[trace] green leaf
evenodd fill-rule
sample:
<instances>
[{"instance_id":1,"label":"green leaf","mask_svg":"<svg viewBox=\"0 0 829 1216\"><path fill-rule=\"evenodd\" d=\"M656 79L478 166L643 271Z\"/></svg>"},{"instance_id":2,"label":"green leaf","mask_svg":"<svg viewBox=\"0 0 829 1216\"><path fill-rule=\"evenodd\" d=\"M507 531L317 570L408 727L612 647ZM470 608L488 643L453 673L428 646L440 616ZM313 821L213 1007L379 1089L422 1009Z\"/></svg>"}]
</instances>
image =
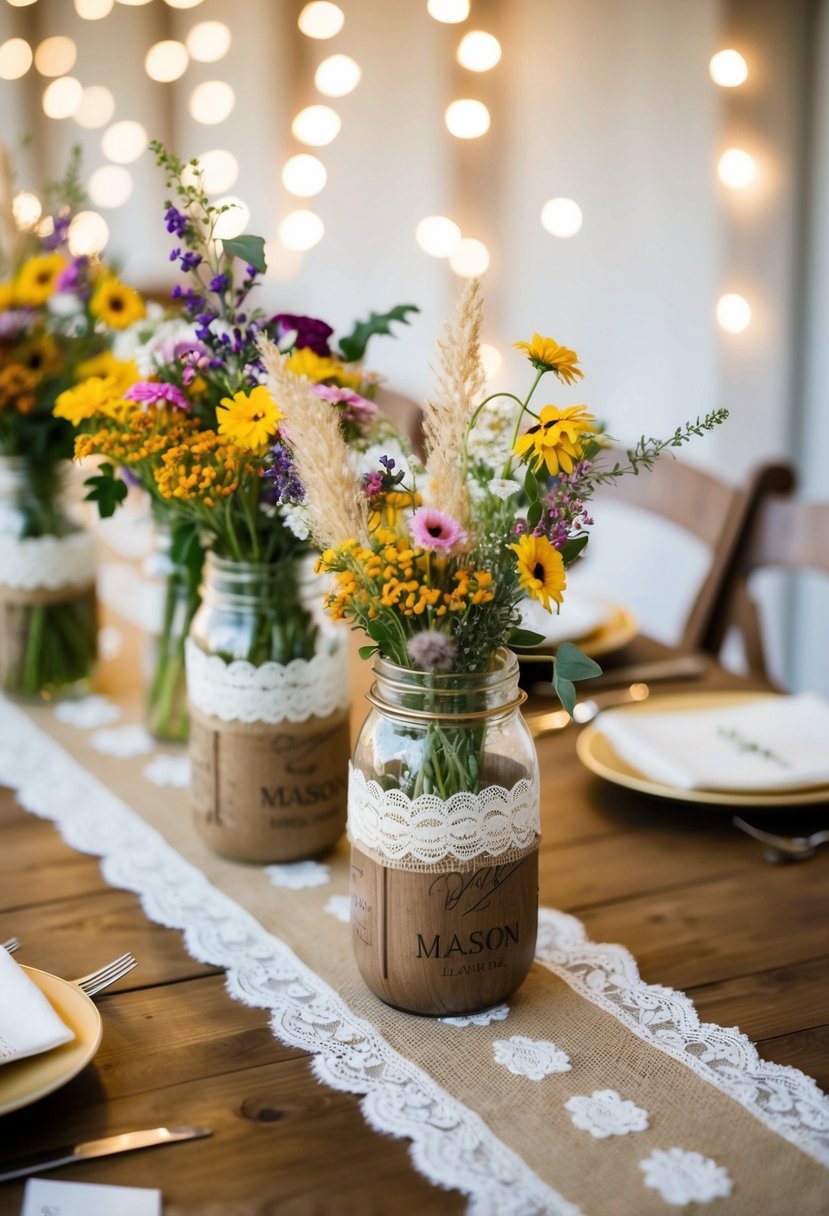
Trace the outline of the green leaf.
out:
<instances>
[{"instance_id":1,"label":"green leaf","mask_svg":"<svg viewBox=\"0 0 829 1216\"><path fill-rule=\"evenodd\" d=\"M543 513L543 505L540 501L536 501L530 504L527 514L527 521L528 527L531 531L537 526Z\"/></svg>"},{"instance_id":2,"label":"green leaf","mask_svg":"<svg viewBox=\"0 0 829 1216\"><path fill-rule=\"evenodd\" d=\"M223 253L231 257L236 257L251 265L259 272L265 274L267 267L264 249L265 243L264 238L253 235L242 235L237 237L222 240Z\"/></svg>"},{"instance_id":3,"label":"green leaf","mask_svg":"<svg viewBox=\"0 0 829 1216\"><path fill-rule=\"evenodd\" d=\"M204 553L200 539L200 524L188 522L174 526L171 535L170 559L175 565L186 568L189 588L195 592L200 585L204 558Z\"/></svg>"},{"instance_id":4,"label":"green leaf","mask_svg":"<svg viewBox=\"0 0 829 1216\"><path fill-rule=\"evenodd\" d=\"M556 651L556 674L569 681L582 680L596 677L602 673L601 667L592 659L587 656L573 642L563 642Z\"/></svg>"},{"instance_id":5,"label":"green leaf","mask_svg":"<svg viewBox=\"0 0 829 1216\"><path fill-rule=\"evenodd\" d=\"M536 502L539 498L539 491L538 482L535 474L532 470L528 468L525 476L524 485L524 489L527 497L530 503Z\"/></svg>"},{"instance_id":6,"label":"green leaf","mask_svg":"<svg viewBox=\"0 0 829 1216\"><path fill-rule=\"evenodd\" d=\"M391 322L398 321L405 324L411 324L407 313L419 313L420 309L414 305L397 305L386 313L379 314L372 312L366 321L356 323L351 333L340 340L340 351L346 362L359 362L363 357L370 338L376 334L392 335Z\"/></svg>"},{"instance_id":7,"label":"green leaf","mask_svg":"<svg viewBox=\"0 0 829 1216\"><path fill-rule=\"evenodd\" d=\"M83 483L88 489L86 501L94 502L97 506L100 517L105 518L111 517L120 503L126 498L128 491L127 484L115 475L115 468L110 463L104 463L99 466L99 474L88 479Z\"/></svg>"},{"instance_id":8,"label":"green leaf","mask_svg":"<svg viewBox=\"0 0 829 1216\"><path fill-rule=\"evenodd\" d=\"M514 628L506 641L511 648L529 648L534 647L540 644L544 641L544 635L531 630L520 628Z\"/></svg>"},{"instance_id":9,"label":"green leaf","mask_svg":"<svg viewBox=\"0 0 829 1216\"><path fill-rule=\"evenodd\" d=\"M588 543L589 535L585 532L584 534L571 538L560 549L565 566L570 565L579 555Z\"/></svg>"},{"instance_id":10,"label":"green leaf","mask_svg":"<svg viewBox=\"0 0 829 1216\"><path fill-rule=\"evenodd\" d=\"M372 657L377 651L377 646L373 645L366 645L359 648L359 656L362 660L366 660Z\"/></svg>"},{"instance_id":11,"label":"green leaf","mask_svg":"<svg viewBox=\"0 0 829 1216\"><path fill-rule=\"evenodd\" d=\"M565 710L572 716L576 701L576 690L573 682L561 675L558 669L558 663L554 664L553 683L556 694Z\"/></svg>"}]
</instances>

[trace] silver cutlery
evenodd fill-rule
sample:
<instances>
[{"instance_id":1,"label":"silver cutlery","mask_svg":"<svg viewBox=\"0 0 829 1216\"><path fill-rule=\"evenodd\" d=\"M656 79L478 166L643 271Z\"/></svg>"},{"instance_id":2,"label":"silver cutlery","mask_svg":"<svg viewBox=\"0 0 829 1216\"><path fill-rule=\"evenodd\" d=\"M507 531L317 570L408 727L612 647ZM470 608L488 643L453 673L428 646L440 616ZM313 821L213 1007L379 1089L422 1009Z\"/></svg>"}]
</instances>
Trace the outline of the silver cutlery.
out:
<instances>
[{"instance_id":1,"label":"silver cutlery","mask_svg":"<svg viewBox=\"0 0 829 1216\"><path fill-rule=\"evenodd\" d=\"M650 694L649 685L638 682L631 684L628 688L603 694L599 693L596 697L579 701L574 706L572 718L565 709L526 715L526 722L534 738L539 738L566 728L573 722L578 725L583 725L593 720L602 710L631 703L644 702Z\"/></svg>"},{"instance_id":2,"label":"silver cutlery","mask_svg":"<svg viewBox=\"0 0 829 1216\"><path fill-rule=\"evenodd\" d=\"M138 964L131 953L126 953L105 966L91 973L71 981L75 985L79 987L89 996L93 996L122 978Z\"/></svg>"},{"instance_id":3,"label":"silver cutlery","mask_svg":"<svg viewBox=\"0 0 829 1216\"><path fill-rule=\"evenodd\" d=\"M709 661L704 655L690 654L671 658L639 663L604 671L601 675L589 681L591 691L603 688L627 684L648 682L652 683L664 681L700 678L706 673L709 667ZM556 695L550 680L536 682L529 690L531 695L548 696Z\"/></svg>"},{"instance_id":4,"label":"silver cutlery","mask_svg":"<svg viewBox=\"0 0 829 1216\"><path fill-rule=\"evenodd\" d=\"M57 1148L8 1162L6 1169L0 1173L0 1183L69 1164L114 1154L211 1136L213 1131L202 1127L184 1126L170 1128L164 1127L135 1131Z\"/></svg>"},{"instance_id":5,"label":"silver cutlery","mask_svg":"<svg viewBox=\"0 0 829 1216\"><path fill-rule=\"evenodd\" d=\"M767 846L764 852L765 859L770 862L795 861L807 860L814 855L818 846L829 842L829 830L822 830L806 836L788 836L771 833L758 828L735 815L732 822L737 828Z\"/></svg>"},{"instance_id":6,"label":"silver cutlery","mask_svg":"<svg viewBox=\"0 0 829 1216\"><path fill-rule=\"evenodd\" d=\"M9 954L13 954L20 948L21 942L15 937L11 937L4 942L0 943L0 947L4 948Z\"/></svg>"}]
</instances>

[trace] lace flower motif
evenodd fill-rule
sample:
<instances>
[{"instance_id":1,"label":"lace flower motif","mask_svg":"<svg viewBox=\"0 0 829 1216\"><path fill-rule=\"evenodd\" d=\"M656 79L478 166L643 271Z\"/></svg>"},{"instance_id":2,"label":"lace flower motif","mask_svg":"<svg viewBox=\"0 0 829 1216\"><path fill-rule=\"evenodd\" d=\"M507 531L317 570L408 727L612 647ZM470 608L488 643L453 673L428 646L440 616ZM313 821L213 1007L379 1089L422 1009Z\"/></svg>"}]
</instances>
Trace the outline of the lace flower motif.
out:
<instances>
[{"instance_id":1,"label":"lace flower motif","mask_svg":"<svg viewBox=\"0 0 829 1216\"><path fill-rule=\"evenodd\" d=\"M544 1040L535 1040L527 1036L515 1035L508 1039L495 1040L494 1046L494 1061L503 1065L514 1075L524 1076L535 1081L541 1081L545 1076L553 1073L570 1071L571 1065L567 1054L550 1041Z\"/></svg>"},{"instance_id":2,"label":"lace flower motif","mask_svg":"<svg viewBox=\"0 0 829 1216\"><path fill-rule=\"evenodd\" d=\"M330 882L330 866L310 860L287 864L276 864L265 867L265 872L274 886L295 890L307 889L325 885Z\"/></svg>"},{"instance_id":3,"label":"lace flower motif","mask_svg":"<svg viewBox=\"0 0 829 1216\"><path fill-rule=\"evenodd\" d=\"M725 1168L696 1152L674 1147L667 1150L655 1149L649 1157L639 1162L639 1167L645 1175L645 1187L658 1191L668 1205L679 1207L692 1203L708 1203L718 1198L728 1197L732 1190L733 1183Z\"/></svg>"},{"instance_id":4,"label":"lace flower motif","mask_svg":"<svg viewBox=\"0 0 829 1216\"><path fill-rule=\"evenodd\" d=\"M59 702L55 707L55 716L61 722L82 729L93 729L110 725L117 721L120 716L120 708L103 695L90 695L75 701Z\"/></svg>"},{"instance_id":5,"label":"lace flower motif","mask_svg":"<svg viewBox=\"0 0 829 1216\"><path fill-rule=\"evenodd\" d=\"M190 761L187 755L176 756L164 754L160 754L153 757L145 766L143 770L143 775L148 782L159 787L169 787L181 789L186 789L190 781Z\"/></svg>"},{"instance_id":6,"label":"lace flower motif","mask_svg":"<svg viewBox=\"0 0 829 1216\"><path fill-rule=\"evenodd\" d=\"M589 1132L596 1139L604 1139L611 1136L646 1130L648 1126L648 1115L645 1110L636 1106L634 1102L622 1099L617 1091L608 1089L594 1092L589 1096L573 1096L564 1105L566 1110L571 1113L573 1124L578 1128Z\"/></svg>"},{"instance_id":7,"label":"lace flower motif","mask_svg":"<svg viewBox=\"0 0 829 1216\"><path fill-rule=\"evenodd\" d=\"M97 729L89 738L90 745L99 753L123 759L150 753L154 750L155 744L151 736L144 727L138 724L131 724L109 729Z\"/></svg>"},{"instance_id":8,"label":"lace flower motif","mask_svg":"<svg viewBox=\"0 0 829 1216\"><path fill-rule=\"evenodd\" d=\"M339 921L345 924L349 924L351 920L351 901L348 895L331 895L324 906L324 911L335 917Z\"/></svg>"}]
</instances>

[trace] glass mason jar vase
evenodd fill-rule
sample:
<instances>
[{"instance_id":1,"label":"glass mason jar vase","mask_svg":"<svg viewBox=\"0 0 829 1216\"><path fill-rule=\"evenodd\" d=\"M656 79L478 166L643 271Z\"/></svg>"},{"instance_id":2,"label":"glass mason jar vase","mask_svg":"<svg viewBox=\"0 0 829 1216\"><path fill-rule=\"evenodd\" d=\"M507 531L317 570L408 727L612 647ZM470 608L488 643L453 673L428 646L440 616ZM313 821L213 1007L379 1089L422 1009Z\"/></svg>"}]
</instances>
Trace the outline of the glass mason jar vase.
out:
<instances>
[{"instance_id":1,"label":"glass mason jar vase","mask_svg":"<svg viewBox=\"0 0 829 1216\"><path fill-rule=\"evenodd\" d=\"M289 862L313 857L333 845L345 830L349 741L347 650L343 633L314 620L313 598L319 596L318 586L303 574L302 564L290 561L265 565L221 559L206 553L201 604L185 646L190 717L191 794L197 828L209 847L225 856L249 862Z\"/></svg>"},{"instance_id":2,"label":"glass mason jar vase","mask_svg":"<svg viewBox=\"0 0 829 1216\"><path fill-rule=\"evenodd\" d=\"M442 674L406 670L379 658L374 665L375 682L369 695L372 706L355 747L349 778L348 830L352 848L351 872L352 938L358 967L369 988L386 1003L409 1012L441 1016L471 1013L504 1001L523 982L533 961L537 933L539 812L539 778L535 745L519 710L525 695L518 690L518 663L512 651L498 650L494 669L486 673Z\"/></svg>"},{"instance_id":3,"label":"glass mason jar vase","mask_svg":"<svg viewBox=\"0 0 829 1216\"><path fill-rule=\"evenodd\" d=\"M69 460L36 464L17 457L0 457L0 689L13 696L50 699L63 695L77 695L89 689L96 657L97 627L94 536L80 522L81 479Z\"/></svg>"},{"instance_id":4,"label":"glass mason jar vase","mask_svg":"<svg viewBox=\"0 0 829 1216\"><path fill-rule=\"evenodd\" d=\"M192 563L176 560L173 555L173 539L169 528L160 523L155 523L153 551L144 563L145 572L154 583L157 594L157 615L148 639L145 723L153 736L164 741L183 742L188 738L189 722L185 668L185 641L201 601L199 588L201 568L201 561Z\"/></svg>"}]
</instances>

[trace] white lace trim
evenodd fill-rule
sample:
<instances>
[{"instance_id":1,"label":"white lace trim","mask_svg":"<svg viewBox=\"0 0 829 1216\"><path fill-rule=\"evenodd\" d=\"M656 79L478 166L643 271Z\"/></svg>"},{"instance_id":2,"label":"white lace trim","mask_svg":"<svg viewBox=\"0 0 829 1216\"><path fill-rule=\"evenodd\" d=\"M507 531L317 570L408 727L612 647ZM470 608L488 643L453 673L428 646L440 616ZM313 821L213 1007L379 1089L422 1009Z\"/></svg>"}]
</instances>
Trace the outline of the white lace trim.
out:
<instances>
[{"instance_id":1,"label":"white lace trim","mask_svg":"<svg viewBox=\"0 0 829 1216\"><path fill-rule=\"evenodd\" d=\"M696 1152L675 1147L667 1150L655 1149L648 1158L640 1161L639 1166L645 1176L644 1187L656 1190L669 1205L681 1207L693 1202L706 1204L716 1199L728 1197L731 1193L733 1184L725 1168Z\"/></svg>"},{"instance_id":2,"label":"white lace trim","mask_svg":"<svg viewBox=\"0 0 829 1216\"><path fill-rule=\"evenodd\" d=\"M616 1090L596 1090L590 1095L574 1096L564 1103L565 1109L570 1112L573 1124L578 1128L589 1132L594 1139L602 1139L646 1130L648 1126L648 1112L630 1100L624 1100Z\"/></svg>"},{"instance_id":3,"label":"white lace trim","mask_svg":"<svg viewBox=\"0 0 829 1216\"><path fill-rule=\"evenodd\" d=\"M204 713L228 721L279 723L284 721L303 722L311 717L324 718L348 707L348 662L347 647L329 632L324 639L324 648L310 660L296 659L285 665L270 661L257 667L242 659L228 663L219 656L206 654L189 638L186 642L186 656L188 695L192 703Z\"/></svg>"},{"instance_id":4,"label":"white lace trim","mask_svg":"<svg viewBox=\"0 0 829 1216\"><path fill-rule=\"evenodd\" d=\"M89 737L89 744L101 754L123 759L151 753L155 748L155 741L143 725L133 723L120 726L95 730Z\"/></svg>"},{"instance_id":5,"label":"white lace trim","mask_svg":"<svg viewBox=\"0 0 829 1216\"><path fill-rule=\"evenodd\" d=\"M510 790L497 786L489 786L478 794L458 793L445 800L433 795L423 795L413 800L400 790L384 790L377 781L369 780L351 764L349 768L348 821L349 836L356 844L391 861L410 859L427 864L434 864L448 858L467 861L484 854L497 857L511 850L529 848L541 832L538 782L522 779Z\"/></svg>"},{"instance_id":6,"label":"white lace trim","mask_svg":"<svg viewBox=\"0 0 829 1216\"><path fill-rule=\"evenodd\" d=\"M0 783L16 789L22 807L56 823L67 843L78 850L102 857L102 873L113 886L138 893L146 914L157 923L183 931L186 949L197 961L225 969L229 995L251 1006L271 1010L271 1027L282 1041L311 1053L317 1079L342 1091L363 1094L362 1110L371 1127L409 1141L413 1163L431 1182L468 1194L472 1216L580 1216L580 1210L543 1183L518 1156L492 1134L484 1121L391 1047L369 1023L357 1018L321 978L304 965L283 941L268 933L252 916L215 888L119 799L44 734L17 709L0 697Z\"/></svg>"},{"instance_id":7,"label":"white lace trim","mask_svg":"<svg viewBox=\"0 0 829 1216\"><path fill-rule=\"evenodd\" d=\"M49 536L21 539L0 535L0 584L16 590L58 590L68 587L86 587L95 582L95 540L89 532L76 532L63 537Z\"/></svg>"},{"instance_id":8,"label":"white lace trim","mask_svg":"<svg viewBox=\"0 0 829 1216\"><path fill-rule=\"evenodd\" d=\"M637 1036L681 1062L758 1118L765 1126L823 1164L829 1166L829 1099L809 1076L795 1068L761 1060L752 1042L735 1027L729 1028L701 1022L690 998L681 992L642 981L634 957L621 945L594 943L588 939L583 925L573 916L540 907L536 958L568 983L577 993L608 1011Z\"/></svg>"},{"instance_id":9,"label":"white lace trim","mask_svg":"<svg viewBox=\"0 0 829 1216\"><path fill-rule=\"evenodd\" d=\"M504 1021L509 1015L509 1006L504 1003L489 1009L466 1015L449 1016L438 1019L443 1023L457 1027L480 1026L485 1026L495 1021Z\"/></svg>"}]
</instances>

